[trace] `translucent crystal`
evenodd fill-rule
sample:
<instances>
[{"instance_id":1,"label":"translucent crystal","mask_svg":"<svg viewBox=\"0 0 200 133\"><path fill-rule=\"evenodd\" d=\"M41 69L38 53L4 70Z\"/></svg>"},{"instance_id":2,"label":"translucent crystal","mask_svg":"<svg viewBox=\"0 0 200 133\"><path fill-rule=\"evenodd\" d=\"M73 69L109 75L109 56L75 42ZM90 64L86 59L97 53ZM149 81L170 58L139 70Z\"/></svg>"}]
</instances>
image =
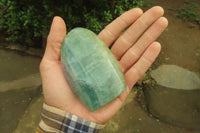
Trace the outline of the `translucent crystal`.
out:
<instances>
[{"instance_id":1,"label":"translucent crystal","mask_svg":"<svg viewBox=\"0 0 200 133\"><path fill-rule=\"evenodd\" d=\"M96 34L89 30L82 28L76 28L69 32L65 38L62 45L61 54L61 60L64 72L65 75L73 91L82 102L92 111L97 109L106 104L118 96L126 90L126 85L124 77L120 67L117 61L113 55L102 40L98 38Z\"/></svg>"}]
</instances>

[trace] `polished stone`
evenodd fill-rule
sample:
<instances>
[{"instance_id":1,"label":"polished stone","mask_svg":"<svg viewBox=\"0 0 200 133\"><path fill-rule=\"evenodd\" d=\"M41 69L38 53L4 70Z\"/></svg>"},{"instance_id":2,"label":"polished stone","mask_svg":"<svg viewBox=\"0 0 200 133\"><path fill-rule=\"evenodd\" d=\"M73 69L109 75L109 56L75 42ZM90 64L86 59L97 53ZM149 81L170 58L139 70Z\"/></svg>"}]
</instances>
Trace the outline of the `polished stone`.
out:
<instances>
[{"instance_id":1,"label":"polished stone","mask_svg":"<svg viewBox=\"0 0 200 133\"><path fill-rule=\"evenodd\" d=\"M73 91L82 102L92 111L96 110L109 102L118 96L126 90L126 85L124 77L120 67L116 59L107 47L103 41L99 39L95 33L86 29L82 28L76 28L69 32L65 38L62 45L61 54L61 60L64 72L67 79Z\"/></svg>"}]
</instances>

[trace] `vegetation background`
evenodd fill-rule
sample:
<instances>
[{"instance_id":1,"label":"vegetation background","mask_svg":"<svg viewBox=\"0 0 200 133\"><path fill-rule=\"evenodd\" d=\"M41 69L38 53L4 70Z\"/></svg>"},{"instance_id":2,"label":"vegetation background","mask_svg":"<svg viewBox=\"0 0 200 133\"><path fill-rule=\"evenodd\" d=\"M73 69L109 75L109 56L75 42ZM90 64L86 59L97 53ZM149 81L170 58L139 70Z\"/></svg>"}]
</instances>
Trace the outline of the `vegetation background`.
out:
<instances>
[{"instance_id":1,"label":"vegetation background","mask_svg":"<svg viewBox=\"0 0 200 133\"><path fill-rule=\"evenodd\" d=\"M68 1L62 0L59 1L55 0L37 0L37 2L33 0L0 0L0 30L4 32L6 36L6 40L19 43L27 47L41 47L44 40L48 33L52 19L55 15L61 16L65 21L69 30L75 27L84 27L89 29L97 33L112 20L124 12L132 8L142 6L144 0L66 0Z\"/></svg>"}]
</instances>

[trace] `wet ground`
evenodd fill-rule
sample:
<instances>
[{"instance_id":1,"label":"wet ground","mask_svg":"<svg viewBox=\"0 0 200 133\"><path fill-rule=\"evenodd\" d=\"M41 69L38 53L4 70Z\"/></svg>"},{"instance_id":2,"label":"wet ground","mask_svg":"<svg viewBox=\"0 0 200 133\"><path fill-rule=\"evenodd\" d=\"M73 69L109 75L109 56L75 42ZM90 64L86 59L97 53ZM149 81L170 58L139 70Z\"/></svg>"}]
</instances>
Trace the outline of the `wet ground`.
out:
<instances>
[{"instance_id":1,"label":"wet ground","mask_svg":"<svg viewBox=\"0 0 200 133\"><path fill-rule=\"evenodd\" d=\"M21 53L10 51L0 49L0 120L0 132L5 133L34 133L34 130L40 118L40 111L43 100L41 94L41 81L38 68L41 59L33 56L22 55ZM174 64L194 72L200 75L200 28L198 25L184 21L176 17L176 13L168 8L178 8L182 6L184 1L182 0L152 0L150 6L157 5L163 6L165 10L165 15L169 21L169 26L158 40L162 45L162 51L158 58L152 67L154 69L163 64ZM147 112L143 99L144 98L140 87L133 89L121 110L110 120L105 128L102 132L105 133L200 133L200 130L188 129L180 126L176 126L156 118ZM144 10L149 7L143 7ZM196 2L200 3L200 1L196 0Z\"/></svg>"}]
</instances>

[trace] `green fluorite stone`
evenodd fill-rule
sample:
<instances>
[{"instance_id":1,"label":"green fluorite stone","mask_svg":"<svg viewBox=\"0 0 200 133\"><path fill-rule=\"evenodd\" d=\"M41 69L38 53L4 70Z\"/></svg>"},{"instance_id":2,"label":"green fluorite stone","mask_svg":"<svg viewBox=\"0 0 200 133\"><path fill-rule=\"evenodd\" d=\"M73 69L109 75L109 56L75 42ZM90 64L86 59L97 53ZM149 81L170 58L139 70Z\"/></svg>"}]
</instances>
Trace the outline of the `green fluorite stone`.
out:
<instances>
[{"instance_id":1,"label":"green fluorite stone","mask_svg":"<svg viewBox=\"0 0 200 133\"><path fill-rule=\"evenodd\" d=\"M98 38L96 34L91 31L84 28L76 28L70 31L65 38L62 45L61 54L61 60L64 72L65 75L73 91L82 102L92 111L97 109L106 104L118 96L126 90L126 85L124 77L120 67L117 61L113 55L102 40Z\"/></svg>"}]
</instances>

